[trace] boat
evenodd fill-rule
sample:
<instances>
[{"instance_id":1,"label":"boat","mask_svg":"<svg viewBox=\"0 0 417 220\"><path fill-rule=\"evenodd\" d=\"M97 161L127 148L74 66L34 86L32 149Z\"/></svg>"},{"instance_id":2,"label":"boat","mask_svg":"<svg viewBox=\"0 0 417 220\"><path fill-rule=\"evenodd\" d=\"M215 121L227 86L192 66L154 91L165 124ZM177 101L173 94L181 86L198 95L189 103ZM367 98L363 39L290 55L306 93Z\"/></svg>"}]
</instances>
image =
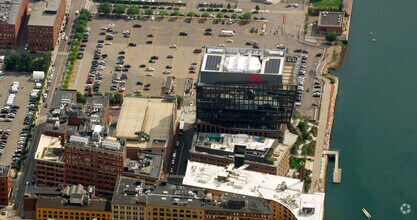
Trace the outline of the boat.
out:
<instances>
[{"instance_id":1,"label":"boat","mask_svg":"<svg viewBox=\"0 0 417 220\"><path fill-rule=\"evenodd\" d=\"M373 42L377 41L375 40L377 39L372 39Z\"/></svg>"},{"instance_id":2,"label":"boat","mask_svg":"<svg viewBox=\"0 0 417 220\"><path fill-rule=\"evenodd\" d=\"M365 216L369 219L371 219L372 218L368 211L364 208L362 208L362 211Z\"/></svg>"}]
</instances>

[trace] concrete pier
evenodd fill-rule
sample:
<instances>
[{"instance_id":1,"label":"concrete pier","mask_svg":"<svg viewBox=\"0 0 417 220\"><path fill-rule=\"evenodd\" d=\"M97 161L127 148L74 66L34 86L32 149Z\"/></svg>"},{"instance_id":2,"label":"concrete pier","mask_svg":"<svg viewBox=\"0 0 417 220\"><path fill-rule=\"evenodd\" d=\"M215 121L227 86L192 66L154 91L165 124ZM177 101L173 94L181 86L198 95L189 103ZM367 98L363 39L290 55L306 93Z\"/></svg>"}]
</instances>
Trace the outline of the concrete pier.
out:
<instances>
[{"instance_id":1,"label":"concrete pier","mask_svg":"<svg viewBox=\"0 0 417 220\"><path fill-rule=\"evenodd\" d=\"M337 150L324 150L323 153L324 155L328 155L328 157L335 157L335 166L333 174L333 183L341 183L341 180L342 170L343 169L339 168L339 151Z\"/></svg>"}]
</instances>

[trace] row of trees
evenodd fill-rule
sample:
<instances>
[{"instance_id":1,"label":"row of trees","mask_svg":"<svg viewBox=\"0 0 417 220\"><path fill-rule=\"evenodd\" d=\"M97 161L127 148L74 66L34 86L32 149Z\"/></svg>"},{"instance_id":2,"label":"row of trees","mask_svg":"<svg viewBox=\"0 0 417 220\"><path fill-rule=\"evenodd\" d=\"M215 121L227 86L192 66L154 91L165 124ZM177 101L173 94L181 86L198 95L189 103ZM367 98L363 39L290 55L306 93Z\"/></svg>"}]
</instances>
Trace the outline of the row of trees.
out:
<instances>
[{"instance_id":1,"label":"row of trees","mask_svg":"<svg viewBox=\"0 0 417 220\"><path fill-rule=\"evenodd\" d=\"M74 38L80 40L83 38L83 34L85 31L87 26L88 20L91 16L91 12L86 9L81 9L80 12L79 16L78 16L75 28L75 33Z\"/></svg>"},{"instance_id":2,"label":"row of trees","mask_svg":"<svg viewBox=\"0 0 417 220\"><path fill-rule=\"evenodd\" d=\"M134 15L143 14L138 6L130 6L126 11L126 7L123 5L115 5L113 8L108 2L99 4L98 8L98 12L106 15L112 13L120 15L123 14ZM186 16L191 17L201 17L206 18L210 17L210 13L208 12L203 12L201 15L196 13L192 11L191 11L186 14ZM240 17L235 13L234 12L231 16L232 19L236 19L240 18L246 20L250 20L252 17L252 13L249 12L245 13ZM153 10L148 8L144 10L144 14L147 15L151 15L155 14ZM160 12L159 10L159 15L164 16L168 16L169 12L165 10L161 10ZM221 19L225 17L223 12L220 12L216 14L217 18ZM182 15L180 11L175 11L171 14L174 16L180 16Z\"/></svg>"},{"instance_id":3,"label":"row of trees","mask_svg":"<svg viewBox=\"0 0 417 220\"><path fill-rule=\"evenodd\" d=\"M10 71L20 71L27 72L38 71L42 71L47 72L51 64L51 60L52 56L51 52L47 52L43 53L41 57L31 57L27 55L23 54L20 54L16 52L8 52L5 56L4 62L5 68L5 70Z\"/></svg>"}]
</instances>

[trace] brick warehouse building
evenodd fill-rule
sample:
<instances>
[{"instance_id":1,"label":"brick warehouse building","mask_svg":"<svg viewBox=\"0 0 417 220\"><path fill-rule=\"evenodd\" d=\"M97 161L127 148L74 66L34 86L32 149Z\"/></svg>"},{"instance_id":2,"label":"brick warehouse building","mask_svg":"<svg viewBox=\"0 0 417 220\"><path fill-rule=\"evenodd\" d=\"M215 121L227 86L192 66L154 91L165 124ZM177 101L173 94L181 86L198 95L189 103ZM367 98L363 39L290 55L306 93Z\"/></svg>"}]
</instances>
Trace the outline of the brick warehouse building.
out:
<instances>
[{"instance_id":1,"label":"brick warehouse building","mask_svg":"<svg viewBox=\"0 0 417 220\"><path fill-rule=\"evenodd\" d=\"M13 0L15 1L7 0L0 0L0 48L5 49L14 49L17 47L18 43L22 30L27 18L28 6L28 0Z\"/></svg>"},{"instance_id":2,"label":"brick warehouse building","mask_svg":"<svg viewBox=\"0 0 417 220\"><path fill-rule=\"evenodd\" d=\"M28 24L28 28L27 49L30 51L53 51L58 40L61 29L62 24L65 16L66 6L66 0L45 0L33 4L31 8L32 9L30 17Z\"/></svg>"}]
</instances>

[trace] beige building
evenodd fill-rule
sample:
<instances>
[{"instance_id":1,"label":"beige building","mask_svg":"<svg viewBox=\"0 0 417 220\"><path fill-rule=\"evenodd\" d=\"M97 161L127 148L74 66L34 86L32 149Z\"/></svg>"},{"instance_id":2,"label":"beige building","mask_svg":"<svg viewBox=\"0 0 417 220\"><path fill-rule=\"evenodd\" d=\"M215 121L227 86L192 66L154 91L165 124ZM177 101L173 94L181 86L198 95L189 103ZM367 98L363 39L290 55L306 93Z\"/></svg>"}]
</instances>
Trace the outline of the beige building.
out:
<instances>
[{"instance_id":1,"label":"beige building","mask_svg":"<svg viewBox=\"0 0 417 220\"><path fill-rule=\"evenodd\" d=\"M169 155L171 145L174 134L174 128L176 117L176 101L159 98L137 98L128 97L124 98L122 108L118 120L116 130L116 137L125 142L126 154L127 158L136 160L141 152L149 152L156 154L163 155L165 163L164 166L164 171L167 166L166 159Z\"/></svg>"},{"instance_id":2,"label":"beige building","mask_svg":"<svg viewBox=\"0 0 417 220\"><path fill-rule=\"evenodd\" d=\"M63 159L64 155L64 149L61 143L61 138L44 135L41 136L35 155L35 164L36 186L57 186L64 183L64 166L65 164Z\"/></svg>"}]
</instances>

